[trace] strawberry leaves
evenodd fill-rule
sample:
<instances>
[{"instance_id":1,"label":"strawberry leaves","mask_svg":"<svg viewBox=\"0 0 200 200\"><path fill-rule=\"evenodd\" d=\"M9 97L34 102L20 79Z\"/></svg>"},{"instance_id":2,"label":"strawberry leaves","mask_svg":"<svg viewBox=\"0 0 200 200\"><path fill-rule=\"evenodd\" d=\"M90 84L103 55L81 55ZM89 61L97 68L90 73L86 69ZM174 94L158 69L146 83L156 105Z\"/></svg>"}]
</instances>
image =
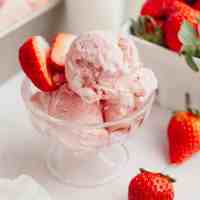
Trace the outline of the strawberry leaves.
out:
<instances>
[{"instance_id":1,"label":"strawberry leaves","mask_svg":"<svg viewBox=\"0 0 200 200\"><path fill-rule=\"evenodd\" d=\"M187 111L198 117L200 117L200 111L198 109L188 108Z\"/></svg>"},{"instance_id":2,"label":"strawberry leaves","mask_svg":"<svg viewBox=\"0 0 200 200\"><path fill-rule=\"evenodd\" d=\"M179 39L183 45L182 46L181 52L184 56L187 63L191 68L193 71L198 72L200 66L195 62L194 57L200 57L200 41L198 37L197 31L194 28L189 22L185 21L184 21L181 26L180 30L178 34Z\"/></svg>"},{"instance_id":3,"label":"strawberry leaves","mask_svg":"<svg viewBox=\"0 0 200 200\"><path fill-rule=\"evenodd\" d=\"M164 44L163 37L163 32L161 27L162 25L160 21L156 21L153 17L147 16L140 16L137 21L133 20L132 19L132 23L131 32L135 35L143 39L148 41L159 45L163 45Z\"/></svg>"},{"instance_id":4,"label":"strawberry leaves","mask_svg":"<svg viewBox=\"0 0 200 200\"><path fill-rule=\"evenodd\" d=\"M197 37L197 34L195 30L191 24L189 22L185 21L184 21L181 26L179 33L179 38L184 45L195 45Z\"/></svg>"}]
</instances>

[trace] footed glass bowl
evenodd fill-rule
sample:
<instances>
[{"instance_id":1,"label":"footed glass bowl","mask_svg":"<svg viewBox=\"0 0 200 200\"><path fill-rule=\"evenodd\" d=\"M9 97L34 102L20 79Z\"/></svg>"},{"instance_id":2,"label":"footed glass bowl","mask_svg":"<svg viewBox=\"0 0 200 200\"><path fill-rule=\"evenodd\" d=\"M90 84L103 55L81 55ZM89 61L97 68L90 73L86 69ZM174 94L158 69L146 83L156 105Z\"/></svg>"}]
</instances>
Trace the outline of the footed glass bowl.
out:
<instances>
[{"instance_id":1,"label":"footed glass bowl","mask_svg":"<svg viewBox=\"0 0 200 200\"><path fill-rule=\"evenodd\" d=\"M85 124L73 123L73 121L68 121L54 118L38 108L35 104L32 103L31 98L38 90L28 79L25 79L22 84L21 90L23 99L30 116L31 121L36 130L42 134L50 137L52 142L47 158L47 166L52 175L64 183L79 187L89 187L103 184L120 175L120 172L126 164L129 158L129 152L123 144L127 139L136 132L137 128L141 126L150 113L155 94L154 91L152 94L144 105L137 111L130 115L119 120L107 123L97 124ZM125 124L127 128L110 133L106 130L115 126Z\"/></svg>"}]
</instances>

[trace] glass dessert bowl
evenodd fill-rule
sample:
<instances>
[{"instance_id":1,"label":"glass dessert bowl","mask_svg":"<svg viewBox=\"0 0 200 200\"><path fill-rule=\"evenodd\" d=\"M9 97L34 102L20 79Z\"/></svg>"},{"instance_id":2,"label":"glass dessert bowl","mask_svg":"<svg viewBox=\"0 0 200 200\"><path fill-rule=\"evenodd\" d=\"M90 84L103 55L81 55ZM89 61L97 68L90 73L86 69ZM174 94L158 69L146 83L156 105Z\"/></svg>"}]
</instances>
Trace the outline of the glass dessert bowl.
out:
<instances>
[{"instance_id":1,"label":"glass dessert bowl","mask_svg":"<svg viewBox=\"0 0 200 200\"><path fill-rule=\"evenodd\" d=\"M59 119L51 116L42 110L31 101L33 95L40 91L27 79L25 79L22 84L21 91L24 102L30 116L31 121L36 130L43 135L49 136L51 138L52 144L48 153L47 160L47 166L50 172L59 180L70 185L80 187L89 187L103 184L118 176L123 168L126 164L129 158L129 154L128 151L124 145L124 142L136 132L137 128L141 126L150 113L154 99L155 93L154 90L145 103L133 113L119 120L104 123L94 124L89 122L84 124L80 123L75 123L72 121ZM126 124L126 128L115 130L117 131L112 132L106 131L112 127L121 126Z\"/></svg>"}]
</instances>

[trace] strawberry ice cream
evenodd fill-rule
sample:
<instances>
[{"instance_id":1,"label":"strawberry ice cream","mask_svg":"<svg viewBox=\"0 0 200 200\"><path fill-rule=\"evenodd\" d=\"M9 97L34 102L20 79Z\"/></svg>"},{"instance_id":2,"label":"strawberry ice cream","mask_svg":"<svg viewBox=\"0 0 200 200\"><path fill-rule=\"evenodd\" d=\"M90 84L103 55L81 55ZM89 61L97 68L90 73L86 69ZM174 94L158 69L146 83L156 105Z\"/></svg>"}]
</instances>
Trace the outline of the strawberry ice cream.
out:
<instances>
[{"instance_id":1,"label":"strawberry ice cream","mask_svg":"<svg viewBox=\"0 0 200 200\"><path fill-rule=\"evenodd\" d=\"M103 118L102 118L100 106L99 102L96 102L92 104L87 104L86 102L82 101L80 97L69 89L66 85L63 85L56 91L52 93L50 106L49 109L49 114L55 117L63 119L70 121L77 122L83 124L91 123L94 124L102 123L103 122Z\"/></svg>"},{"instance_id":2,"label":"strawberry ice cream","mask_svg":"<svg viewBox=\"0 0 200 200\"><path fill-rule=\"evenodd\" d=\"M105 122L109 122L118 120L132 113L142 106L151 94L157 87L157 81L153 73L150 69L143 68L141 65L137 49L131 37L123 34L115 35L110 33L98 32L90 32L80 36L73 42L69 51L66 57L66 75L70 88L80 96L82 100L91 103L101 100L103 106L102 110ZM120 129L128 129L127 124L119 124L115 126L108 129L114 131Z\"/></svg>"},{"instance_id":3,"label":"strawberry ice cream","mask_svg":"<svg viewBox=\"0 0 200 200\"><path fill-rule=\"evenodd\" d=\"M28 40L20 49L20 61L22 68L36 86L43 91L33 95L32 100L37 107L52 117L76 123L85 124L101 124L105 122L114 122L134 113L140 109L146 102L151 95L157 88L157 81L153 72L149 69L143 67L140 61L137 49L131 36L124 35L120 34L116 35L109 32L94 31L77 36L65 34L58 34L49 51L54 53L46 54L42 51L41 44L34 44L30 43L34 38ZM113 125L106 129L102 128L99 132L110 133L129 132L132 121L116 123L118 125ZM57 87L45 87L45 91L43 86L50 78ZM31 62L31 58L35 58L32 63L32 71L30 71L30 66L26 64ZM41 59L52 60L44 65ZM44 73L46 71L53 72L53 75ZM65 56L65 66L62 64ZM39 70L40 76L37 75ZM29 61L26 61L27 57Z\"/></svg>"},{"instance_id":4,"label":"strawberry ice cream","mask_svg":"<svg viewBox=\"0 0 200 200\"><path fill-rule=\"evenodd\" d=\"M99 124L103 124L103 119L99 102L94 103L92 104L88 104L82 101L80 97L68 88L69 87L65 84L55 91L50 93L38 92L32 96L32 104L42 111L55 118L67 121L65 122L69 124L73 127L72 133L78 131L75 129L79 128L78 124L80 125ZM92 143L95 145L101 145L101 142L104 142L108 134L107 130L103 128L93 128L91 127L84 131L85 139L88 144ZM76 147L80 145L79 143L81 138L77 134L69 134L62 127L57 126L53 123L48 122L52 129L56 129L60 133L62 133L62 141L72 146ZM79 130L79 134L82 132Z\"/></svg>"},{"instance_id":5,"label":"strawberry ice cream","mask_svg":"<svg viewBox=\"0 0 200 200\"><path fill-rule=\"evenodd\" d=\"M32 97L32 102L40 109L47 113L53 117L64 120L70 121L74 123L85 124L90 123L95 124L102 123L103 121L100 105L98 102L91 104L87 104L86 102L82 101L80 97L72 91L70 90L66 84L62 86L57 90L51 93L45 93L41 92L35 93L37 94Z\"/></svg>"},{"instance_id":6,"label":"strawberry ice cream","mask_svg":"<svg viewBox=\"0 0 200 200\"><path fill-rule=\"evenodd\" d=\"M22 86L22 97L29 112L31 121L34 127L42 134L50 136L53 140L53 146L48 155L47 165L53 175L63 182L76 186L84 186L86 181L86 186L95 186L106 182L115 176L117 170L121 170L128 159L128 154L126 148L122 147L119 148L113 144L122 143L139 128L149 113L153 102L157 81L152 71L142 66L134 42L130 36L118 34L114 34L107 32L96 31L82 34L78 36L61 33L57 35L51 44L48 44L42 37L34 36L26 40L19 50L19 60L23 71L31 81L24 80ZM112 144L113 148L108 149Z\"/></svg>"},{"instance_id":7,"label":"strawberry ice cream","mask_svg":"<svg viewBox=\"0 0 200 200\"><path fill-rule=\"evenodd\" d=\"M129 75L127 76L122 77L119 81L123 84L125 89L127 90L122 91L120 96L118 98L114 99L109 99L104 101L104 107L103 111L104 119L107 122L115 121L121 119L126 116L133 113L138 110L141 106L143 106L154 90L156 90L157 86L157 81L153 72L149 69L141 67ZM113 126L109 128L110 131L114 131L125 130L130 126L126 124L118 124L117 126ZM116 87L118 87L118 85L116 82Z\"/></svg>"},{"instance_id":8,"label":"strawberry ice cream","mask_svg":"<svg viewBox=\"0 0 200 200\"><path fill-rule=\"evenodd\" d=\"M97 101L103 98L110 98L110 96L117 96L118 92L115 86L116 81L122 76L129 74L132 69L139 66L139 57L133 41L127 38L121 38L117 35L112 34L108 32L102 32L91 32L83 34L76 39L73 43L66 57L66 74L69 85L69 87L79 95L80 95L83 100L88 102L88 103Z\"/></svg>"},{"instance_id":9,"label":"strawberry ice cream","mask_svg":"<svg viewBox=\"0 0 200 200\"><path fill-rule=\"evenodd\" d=\"M130 36L121 34L119 35L118 44L119 46L122 51L123 55L123 59L124 65L126 65L130 68L136 68L140 66L141 65L138 53L138 51L133 41L133 40L132 36Z\"/></svg>"}]
</instances>

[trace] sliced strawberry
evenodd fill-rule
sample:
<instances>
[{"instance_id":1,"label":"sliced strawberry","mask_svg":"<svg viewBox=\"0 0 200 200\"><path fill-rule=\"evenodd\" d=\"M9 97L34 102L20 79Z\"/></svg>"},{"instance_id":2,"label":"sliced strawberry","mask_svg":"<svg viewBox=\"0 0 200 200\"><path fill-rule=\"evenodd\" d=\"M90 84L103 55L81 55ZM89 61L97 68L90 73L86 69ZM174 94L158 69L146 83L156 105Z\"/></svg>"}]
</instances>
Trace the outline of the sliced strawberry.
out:
<instances>
[{"instance_id":1,"label":"sliced strawberry","mask_svg":"<svg viewBox=\"0 0 200 200\"><path fill-rule=\"evenodd\" d=\"M45 39L44 39L40 36L30 37L20 48L19 51L19 60L22 68L25 73L31 80L34 84L37 87L41 90L46 92L55 90L57 87L55 83L53 81L53 76L51 70L48 68L47 63L47 57L49 53L49 46Z\"/></svg>"},{"instance_id":2,"label":"sliced strawberry","mask_svg":"<svg viewBox=\"0 0 200 200\"><path fill-rule=\"evenodd\" d=\"M53 42L52 48L50 53L49 62L55 70L64 71L65 61L65 57L71 45L71 44L75 38L76 37L72 34L64 33L58 33L55 38Z\"/></svg>"}]
</instances>

